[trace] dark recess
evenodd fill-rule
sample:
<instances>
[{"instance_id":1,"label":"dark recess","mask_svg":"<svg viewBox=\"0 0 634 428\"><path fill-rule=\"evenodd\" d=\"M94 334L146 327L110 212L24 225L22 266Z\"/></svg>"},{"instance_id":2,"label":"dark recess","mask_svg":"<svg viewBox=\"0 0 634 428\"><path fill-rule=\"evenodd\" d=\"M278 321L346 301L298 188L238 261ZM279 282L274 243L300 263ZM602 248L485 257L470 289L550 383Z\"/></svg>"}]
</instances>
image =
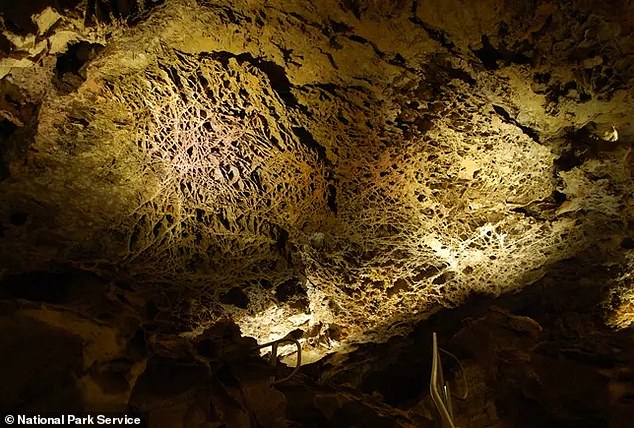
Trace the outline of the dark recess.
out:
<instances>
[{"instance_id":1,"label":"dark recess","mask_svg":"<svg viewBox=\"0 0 634 428\"><path fill-rule=\"evenodd\" d=\"M0 14L4 18L6 27L13 32L24 35L30 33L37 33L38 27L32 20L32 16L41 12L47 7L51 6L60 13L66 10L72 9L79 4L82 0L25 0L21 1L11 0L0 0Z\"/></svg>"},{"instance_id":2,"label":"dark recess","mask_svg":"<svg viewBox=\"0 0 634 428\"><path fill-rule=\"evenodd\" d=\"M353 27L349 26L343 22L340 22L329 19L329 22L332 29L335 33L345 33L353 31Z\"/></svg>"},{"instance_id":3,"label":"dark recess","mask_svg":"<svg viewBox=\"0 0 634 428\"><path fill-rule=\"evenodd\" d=\"M87 79L83 69L84 65L95 57L104 47L99 44L95 44L82 41L69 46L66 52L58 56L56 64L56 73L53 82L57 88L64 93L69 93L75 90Z\"/></svg>"},{"instance_id":4,"label":"dark recess","mask_svg":"<svg viewBox=\"0 0 634 428\"><path fill-rule=\"evenodd\" d=\"M368 40L360 36L353 34L352 34L348 36L349 39L362 44L366 44L370 43Z\"/></svg>"},{"instance_id":5,"label":"dark recess","mask_svg":"<svg viewBox=\"0 0 634 428\"><path fill-rule=\"evenodd\" d=\"M546 84L550 81L551 77L551 73L545 72L547 73L535 73L533 77L533 80L537 83L542 84Z\"/></svg>"},{"instance_id":6,"label":"dark recess","mask_svg":"<svg viewBox=\"0 0 634 428\"><path fill-rule=\"evenodd\" d=\"M102 45L85 42L82 41L69 46L66 52L58 56L56 64L56 71L59 75L63 75L65 73L72 73L79 74L81 68L87 61L93 57L96 51L102 49Z\"/></svg>"},{"instance_id":7,"label":"dark recess","mask_svg":"<svg viewBox=\"0 0 634 428\"><path fill-rule=\"evenodd\" d=\"M273 62L254 57L248 53L244 53L236 55L226 51L220 51L213 54L214 58L226 65L229 58L234 58L240 63L248 63L259 69L266 74L270 82L272 88L289 107L294 107L298 106L297 100L291 92L291 84L286 75L284 68Z\"/></svg>"},{"instance_id":8,"label":"dark recess","mask_svg":"<svg viewBox=\"0 0 634 428\"><path fill-rule=\"evenodd\" d=\"M9 161L7 158L7 150L9 146L8 143L18 126L7 120L2 120L0 123L0 182L10 177Z\"/></svg>"},{"instance_id":9,"label":"dark recess","mask_svg":"<svg viewBox=\"0 0 634 428\"><path fill-rule=\"evenodd\" d=\"M621 248L626 249L634 249L634 239L630 237L627 237L623 239L620 244Z\"/></svg>"},{"instance_id":10,"label":"dark recess","mask_svg":"<svg viewBox=\"0 0 634 428\"><path fill-rule=\"evenodd\" d=\"M410 22L423 28L430 38L436 41L441 44L444 48L451 52L453 52L455 45L454 43L450 41L448 35L444 31L434 28L430 25L421 20L418 16L414 16L409 18ZM414 2L415 5L418 2ZM413 8L416 9L416 7Z\"/></svg>"},{"instance_id":11,"label":"dark recess","mask_svg":"<svg viewBox=\"0 0 634 428\"><path fill-rule=\"evenodd\" d=\"M362 2L359 0L343 0L343 10L351 11L357 19L360 19L362 11L363 11L361 7Z\"/></svg>"},{"instance_id":12,"label":"dark recess","mask_svg":"<svg viewBox=\"0 0 634 428\"><path fill-rule=\"evenodd\" d=\"M361 388L365 393L379 392L384 399L389 405L397 407L405 405L421 396L424 392L427 384L419 377L415 376L411 376L411 373L420 373L421 377L425 377L428 370L428 364L419 357L415 357L408 361L401 361L397 364L393 364L386 367L381 370L372 373L364 379Z\"/></svg>"},{"instance_id":13,"label":"dark recess","mask_svg":"<svg viewBox=\"0 0 634 428\"><path fill-rule=\"evenodd\" d=\"M535 142L540 143L539 135L536 131L529 127L523 125L518 122L513 118L511 116L504 108L498 105L493 105L493 108L496 113L502 117L503 121L517 127L526 135L535 141Z\"/></svg>"},{"instance_id":14,"label":"dark recess","mask_svg":"<svg viewBox=\"0 0 634 428\"><path fill-rule=\"evenodd\" d=\"M292 278L277 286L275 292L275 296L279 301L283 302L287 302L292 298L296 296L300 296L307 297L306 291L304 289L300 281L296 278Z\"/></svg>"},{"instance_id":15,"label":"dark recess","mask_svg":"<svg viewBox=\"0 0 634 428\"><path fill-rule=\"evenodd\" d=\"M494 48L491 44L487 36L483 35L481 39L483 47L477 50L473 50L474 54L478 57L484 66L489 70L495 70L499 68L497 62L503 58L499 51Z\"/></svg>"},{"instance_id":16,"label":"dark recess","mask_svg":"<svg viewBox=\"0 0 634 428\"><path fill-rule=\"evenodd\" d=\"M567 199L566 195L563 193L558 191L554 191L552 195L552 197L555 203L560 204L566 201Z\"/></svg>"},{"instance_id":17,"label":"dark recess","mask_svg":"<svg viewBox=\"0 0 634 428\"><path fill-rule=\"evenodd\" d=\"M0 181L7 179L10 175L10 164L19 164L25 160L27 153L33 142L38 123L39 105L31 102L19 87L14 84L8 79L3 79L0 83L0 105L12 112L17 120L12 120L6 119L0 120Z\"/></svg>"},{"instance_id":18,"label":"dark recess","mask_svg":"<svg viewBox=\"0 0 634 428\"><path fill-rule=\"evenodd\" d=\"M204 339L196 344L196 352L200 355L204 357L211 358L215 358L218 352L216 344L212 340Z\"/></svg>"},{"instance_id":19,"label":"dark recess","mask_svg":"<svg viewBox=\"0 0 634 428\"><path fill-rule=\"evenodd\" d=\"M246 309L249 303L248 296L238 287L233 287L226 293L220 295L220 302L224 304L228 304L233 305L239 308Z\"/></svg>"},{"instance_id":20,"label":"dark recess","mask_svg":"<svg viewBox=\"0 0 634 428\"><path fill-rule=\"evenodd\" d=\"M571 129L565 137L560 153L559 158L555 160L555 165L558 171L568 171L582 164L592 158L596 158L602 152L608 152L613 150L618 146L602 140L592 133L592 129L593 121L591 123L582 128L577 130Z\"/></svg>"},{"instance_id":21,"label":"dark recess","mask_svg":"<svg viewBox=\"0 0 634 428\"><path fill-rule=\"evenodd\" d=\"M130 17L130 15L138 13L139 9L138 4L136 0L88 0L86 15L86 21L89 22L93 19L106 23L110 22L112 18L123 19Z\"/></svg>"},{"instance_id":22,"label":"dark recess","mask_svg":"<svg viewBox=\"0 0 634 428\"><path fill-rule=\"evenodd\" d=\"M0 34L0 52L6 55L8 55L12 50L13 46L12 44L4 34Z\"/></svg>"},{"instance_id":23,"label":"dark recess","mask_svg":"<svg viewBox=\"0 0 634 428\"><path fill-rule=\"evenodd\" d=\"M67 303L71 297L72 289L72 280L76 278L94 279L97 276L84 272L65 271L58 273L39 271L34 272L14 275L9 275L0 282L0 299L13 298L32 300L58 304L63 303Z\"/></svg>"},{"instance_id":24,"label":"dark recess","mask_svg":"<svg viewBox=\"0 0 634 428\"><path fill-rule=\"evenodd\" d=\"M508 64L512 63L519 64L528 64L531 62L531 58L520 52L514 52L502 47L496 48L491 44L487 35L483 35L481 39L483 47L479 49L472 49L473 53L478 57L486 69L491 70L497 70L500 66L499 61Z\"/></svg>"},{"instance_id":25,"label":"dark recess","mask_svg":"<svg viewBox=\"0 0 634 428\"><path fill-rule=\"evenodd\" d=\"M306 128L302 127L292 127L293 133L298 137L299 141L312 151L317 153L319 160L323 162L327 165L331 165L331 163L327 157L326 148L317 142L312 135Z\"/></svg>"},{"instance_id":26,"label":"dark recess","mask_svg":"<svg viewBox=\"0 0 634 428\"><path fill-rule=\"evenodd\" d=\"M276 241L272 248L287 258L289 255L287 246L289 238L289 232L286 230L278 226L272 226L271 232L272 236Z\"/></svg>"},{"instance_id":27,"label":"dark recess","mask_svg":"<svg viewBox=\"0 0 634 428\"><path fill-rule=\"evenodd\" d=\"M22 226L26 224L29 218L29 217L28 213L20 211L15 211L10 214L9 219L10 223L14 225L15 226Z\"/></svg>"},{"instance_id":28,"label":"dark recess","mask_svg":"<svg viewBox=\"0 0 634 428\"><path fill-rule=\"evenodd\" d=\"M338 211L337 204L336 192L336 188L333 184L329 184L328 187L328 198L327 203L330 210L336 215Z\"/></svg>"}]
</instances>

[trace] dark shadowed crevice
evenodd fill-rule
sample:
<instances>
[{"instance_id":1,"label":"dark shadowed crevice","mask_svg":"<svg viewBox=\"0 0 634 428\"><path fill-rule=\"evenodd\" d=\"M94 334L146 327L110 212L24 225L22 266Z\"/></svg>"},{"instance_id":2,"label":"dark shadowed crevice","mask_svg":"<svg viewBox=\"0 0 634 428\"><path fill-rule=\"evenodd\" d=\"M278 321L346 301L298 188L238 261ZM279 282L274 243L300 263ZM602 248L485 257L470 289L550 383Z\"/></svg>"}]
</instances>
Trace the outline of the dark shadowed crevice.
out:
<instances>
[{"instance_id":1,"label":"dark shadowed crevice","mask_svg":"<svg viewBox=\"0 0 634 428\"><path fill-rule=\"evenodd\" d=\"M363 11L365 9L363 9L361 0L343 0L343 5L342 9L346 11L351 11L357 19L360 19Z\"/></svg>"},{"instance_id":2,"label":"dark shadowed crevice","mask_svg":"<svg viewBox=\"0 0 634 428\"><path fill-rule=\"evenodd\" d=\"M63 93L70 93L76 90L86 79L84 67L88 62L94 58L103 50L104 46L99 44L86 42L82 41L68 46L66 52L58 56L55 69L56 73L52 83Z\"/></svg>"},{"instance_id":3,"label":"dark shadowed crevice","mask_svg":"<svg viewBox=\"0 0 634 428\"><path fill-rule=\"evenodd\" d=\"M310 150L318 155L318 159L326 165L331 165L331 163L327 156L326 149L325 147L317 142L312 135L306 128L302 127L292 127L293 133L297 136L298 140Z\"/></svg>"},{"instance_id":4,"label":"dark shadowed crevice","mask_svg":"<svg viewBox=\"0 0 634 428\"><path fill-rule=\"evenodd\" d=\"M12 43L9 40L4 34L0 34L0 53L7 55L10 53L13 47Z\"/></svg>"},{"instance_id":5,"label":"dark shadowed crevice","mask_svg":"<svg viewBox=\"0 0 634 428\"><path fill-rule=\"evenodd\" d=\"M0 121L0 182L1 182L10 177L9 161L6 157L8 146L8 142L11 137L18 127L14 124L7 120L2 120L4 121Z\"/></svg>"},{"instance_id":6,"label":"dark shadowed crevice","mask_svg":"<svg viewBox=\"0 0 634 428\"><path fill-rule=\"evenodd\" d=\"M448 34L444 31L440 29L436 28L420 19L417 15L419 4L418 0L413 0L411 8L411 15L412 15L409 19L409 21L416 25L421 27L427 34L430 38L436 41L441 44L442 47L453 53L455 49L455 44L450 40Z\"/></svg>"},{"instance_id":7,"label":"dark shadowed crevice","mask_svg":"<svg viewBox=\"0 0 634 428\"><path fill-rule=\"evenodd\" d=\"M516 120L502 107L498 105L493 105L494 111L507 123L517 127L526 135L533 140L539 144L541 144L538 132L531 128L527 126L521 124Z\"/></svg>"},{"instance_id":8,"label":"dark shadowed crevice","mask_svg":"<svg viewBox=\"0 0 634 428\"><path fill-rule=\"evenodd\" d=\"M486 69L493 71L499 69L501 65L508 64L528 64L531 62L531 58L522 52L522 50L527 50L529 46L523 45L521 46L519 51L512 51L503 47L495 48L491 43L487 35L482 35L481 40L482 48L478 49L472 49L473 53L478 57Z\"/></svg>"},{"instance_id":9,"label":"dark shadowed crevice","mask_svg":"<svg viewBox=\"0 0 634 428\"><path fill-rule=\"evenodd\" d=\"M66 10L70 10L76 7L82 0L58 0L54 1L46 0L30 0L26 1L0 0L0 14L4 19L4 24L9 30L20 34L37 33L38 28L35 22L32 20L32 16L39 13L50 6L62 13Z\"/></svg>"},{"instance_id":10,"label":"dark shadowed crevice","mask_svg":"<svg viewBox=\"0 0 634 428\"><path fill-rule=\"evenodd\" d=\"M238 287L232 287L228 292L221 294L219 299L221 303L226 304L233 305L239 308L246 309L249 303L249 299L247 295Z\"/></svg>"},{"instance_id":11,"label":"dark shadowed crevice","mask_svg":"<svg viewBox=\"0 0 634 428\"><path fill-rule=\"evenodd\" d=\"M634 249L634 238L630 237L627 237L623 239L620 244L620 247L624 249Z\"/></svg>"},{"instance_id":12,"label":"dark shadowed crevice","mask_svg":"<svg viewBox=\"0 0 634 428\"><path fill-rule=\"evenodd\" d=\"M335 185L329 183L328 188L328 194L327 203L330 210L336 215L338 211L337 200L337 189Z\"/></svg>"},{"instance_id":13,"label":"dark shadowed crevice","mask_svg":"<svg viewBox=\"0 0 634 428\"><path fill-rule=\"evenodd\" d=\"M301 310L303 312L309 312L310 302L306 290L301 281L295 277L287 280L277 286L275 290L275 296L278 301L284 303L288 303L290 307Z\"/></svg>"},{"instance_id":14,"label":"dark shadowed crevice","mask_svg":"<svg viewBox=\"0 0 634 428\"><path fill-rule=\"evenodd\" d=\"M0 110L6 109L7 113L0 121L0 183L11 176L11 165L18 165L25 160L28 150L33 144L37 128L40 105L28 99L19 88L7 79L3 79L0 83L0 91L2 95L0 99Z\"/></svg>"},{"instance_id":15,"label":"dark shadowed crevice","mask_svg":"<svg viewBox=\"0 0 634 428\"><path fill-rule=\"evenodd\" d=\"M442 45L446 49L450 51L454 51L455 45L449 38L448 34L441 30L434 28L417 17L413 17L409 19L413 23L422 27L426 31L430 38L436 41Z\"/></svg>"},{"instance_id":16,"label":"dark shadowed crevice","mask_svg":"<svg viewBox=\"0 0 634 428\"><path fill-rule=\"evenodd\" d=\"M97 289L101 286L102 280L97 276L91 273L69 269L65 269L56 273L41 271L37 271L26 273L7 276L0 281L0 300L8 298L16 298L34 301L59 304L68 303L77 297L77 294L86 293L89 289L88 284L96 284ZM81 283L82 290L78 290L78 283Z\"/></svg>"},{"instance_id":17,"label":"dark shadowed crevice","mask_svg":"<svg viewBox=\"0 0 634 428\"><path fill-rule=\"evenodd\" d=\"M492 46L487 36L483 35L481 39L482 43L482 48L473 50L474 54L478 57L486 69L490 70L495 70L499 68L497 62L503 58L502 54Z\"/></svg>"},{"instance_id":18,"label":"dark shadowed crevice","mask_svg":"<svg viewBox=\"0 0 634 428\"><path fill-rule=\"evenodd\" d=\"M21 211L15 211L10 214L9 219L10 223L15 226L22 226L26 224L29 219L29 214L25 212Z\"/></svg>"},{"instance_id":19,"label":"dark shadowed crevice","mask_svg":"<svg viewBox=\"0 0 634 428\"><path fill-rule=\"evenodd\" d=\"M240 64L245 62L254 66L263 72L268 78L272 88L289 107L297 107L299 103L291 91L291 84L286 75L285 69L274 62L255 57L248 53L236 54L225 51L217 51L211 55L225 65L229 58L235 58Z\"/></svg>"},{"instance_id":20,"label":"dark shadowed crevice","mask_svg":"<svg viewBox=\"0 0 634 428\"><path fill-rule=\"evenodd\" d=\"M67 284L65 275L61 274L53 274L46 272L34 272L30 273L10 276L0 282L0 290L2 293L12 297L38 301L43 301L53 303L60 303L65 300L68 292Z\"/></svg>"},{"instance_id":21,"label":"dark shadowed crevice","mask_svg":"<svg viewBox=\"0 0 634 428\"><path fill-rule=\"evenodd\" d=\"M317 142L309 131L302 127L293 127L292 130L298 138L300 142L306 146L310 151L316 153L320 161L324 163L330 170L332 170L333 165L329 158L327 157L326 148ZM336 215L338 210L337 205L337 190L334 181L334 175L332 171L327 174L327 178L330 182L327 188L327 204L330 210Z\"/></svg>"}]
</instances>

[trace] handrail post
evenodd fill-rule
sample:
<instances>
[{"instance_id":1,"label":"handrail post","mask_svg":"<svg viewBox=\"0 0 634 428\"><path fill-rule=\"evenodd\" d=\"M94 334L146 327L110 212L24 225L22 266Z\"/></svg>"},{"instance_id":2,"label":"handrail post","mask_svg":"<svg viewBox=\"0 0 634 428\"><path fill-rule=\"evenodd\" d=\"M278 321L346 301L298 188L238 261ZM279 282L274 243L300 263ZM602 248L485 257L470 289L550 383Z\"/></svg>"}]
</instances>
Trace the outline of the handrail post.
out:
<instances>
[{"instance_id":1,"label":"handrail post","mask_svg":"<svg viewBox=\"0 0 634 428\"><path fill-rule=\"evenodd\" d=\"M278 345L281 343L294 343L297 348L297 355L296 366L291 373L287 376L281 379L275 380L275 376L272 376L270 380L272 385L278 384L285 381L289 379L296 374L299 370L301 366L301 345L298 340L290 338L281 338L258 346L257 348L258 350L266 347L271 346L271 355L269 359L269 363L274 367L277 365L277 361Z\"/></svg>"}]
</instances>

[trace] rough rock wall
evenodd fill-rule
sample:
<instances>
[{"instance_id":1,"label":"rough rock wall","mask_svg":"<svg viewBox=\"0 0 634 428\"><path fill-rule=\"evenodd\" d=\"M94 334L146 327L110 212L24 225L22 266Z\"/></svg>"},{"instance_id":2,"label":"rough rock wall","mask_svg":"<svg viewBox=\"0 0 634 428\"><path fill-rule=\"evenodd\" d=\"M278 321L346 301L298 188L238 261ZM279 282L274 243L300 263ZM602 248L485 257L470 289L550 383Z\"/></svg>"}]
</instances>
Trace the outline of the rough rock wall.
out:
<instances>
[{"instance_id":1,"label":"rough rock wall","mask_svg":"<svg viewBox=\"0 0 634 428\"><path fill-rule=\"evenodd\" d=\"M556 275L557 287L540 288L553 280L540 282L538 292L529 290L495 299L475 299L468 305L436 315L416 327L413 333L404 338L394 338L385 344L360 346L358 350L344 356L329 356L320 362L320 370L314 371L320 383L333 387L351 387L406 412L421 427L434 413L428 390L431 353L430 343L432 332L438 332L440 346L452 354L442 353L443 366L452 391L456 425L476 428L557 426L574 427L625 427L630 425L634 409L631 403L634 384L631 377L632 341L630 332L613 330L605 326L598 313L587 310L595 304L601 287L597 282L582 289L564 276ZM585 266L583 260L570 261L591 280L603 276L597 269ZM575 300L570 299L571 289L575 291Z\"/></svg>"},{"instance_id":2,"label":"rough rock wall","mask_svg":"<svg viewBox=\"0 0 634 428\"><path fill-rule=\"evenodd\" d=\"M199 331L227 315L238 323L244 333L263 341L302 328L304 345L318 356L354 342L380 340L401 333L439 307L458 305L473 293L495 295L520 289L542 277L555 262L580 254L596 254L599 263L612 263L617 288L609 302L613 323L623 326L631 322L631 263L632 117L633 5L624 1L611 8L597 2L420 2L414 1L226 2L174 0L148 10L131 25L118 19L90 21L80 3L62 14L48 8L34 18L38 34L23 35L8 24L4 37L9 55L2 60L3 179L0 185L2 233L0 252L2 275L71 266L130 283L130 287L150 291L153 305L182 331Z\"/></svg>"},{"instance_id":3,"label":"rough rock wall","mask_svg":"<svg viewBox=\"0 0 634 428\"><path fill-rule=\"evenodd\" d=\"M362 344L352 353L331 355L304 367L288 380L272 385L270 376L286 377L292 369L280 365L274 369L267 360L259 357L255 339L243 337L237 325L221 321L191 340L174 334L157 338L156 331L166 330L136 307L145 302L130 290L84 273L39 275L39 295L31 285L31 294L25 296L26 283L14 283L10 291L22 299L8 299L0 293L0 330L3 340L0 349L0 411L16 412L95 411L142 411L150 426L305 427L375 426L388 427L435 427L435 412L429 393L432 352L431 343L432 332L438 332L440 346L456 358L442 352L445 377L454 393L454 409L457 426L533 428L540 426L611 428L629 428L634 414L634 341L630 331L607 328L597 307L606 270L587 263L586 257L560 263L565 267L516 294L495 298L477 298L458 308L443 311L418 324L406 337L394 337L384 344Z\"/></svg>"}]
</instances>

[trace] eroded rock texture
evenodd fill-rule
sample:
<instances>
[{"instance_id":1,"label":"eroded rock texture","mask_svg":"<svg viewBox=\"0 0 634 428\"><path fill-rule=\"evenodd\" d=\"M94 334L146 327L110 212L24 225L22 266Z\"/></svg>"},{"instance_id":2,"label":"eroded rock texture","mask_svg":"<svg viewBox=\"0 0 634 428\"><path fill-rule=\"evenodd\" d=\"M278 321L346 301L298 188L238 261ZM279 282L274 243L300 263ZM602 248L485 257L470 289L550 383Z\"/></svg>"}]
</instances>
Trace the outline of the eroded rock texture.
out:
<instances>
[{"instance_id":1,"label":"eroded rock texture","mask_svg":"<svg viewBox=\"0 0 634 428\"><path fill-rule=\"evenodd\" d=\"M305 362L411 332L414 325L445 307L458 307L476 296L499 296L565 277L571 298L596 282L602 287L585 309L601 305L599 318L614 328L626 328L634 319L632 219L634 8L631 2L568 1L316 1L89 1L32 2L3 10L0 70L0 273L11 319L29 320L36 338L78 316L77 323L108 336L110 345L76 366L75 377L93 376L71 393L89 397L97 391L113 390L112 408L128 403L140 373L147 373L148 355L127 356L132 343L159 353L180 341L193 341L227 319L260 343L296 332L303 347ZM83 282L96 281L105 310L88 304ZM96 380L104 367L122 359L119 379ZM578 266L600 273L590 281ZM65 340L76 345L80 332Z\"/></svg>"}]
</instances>

